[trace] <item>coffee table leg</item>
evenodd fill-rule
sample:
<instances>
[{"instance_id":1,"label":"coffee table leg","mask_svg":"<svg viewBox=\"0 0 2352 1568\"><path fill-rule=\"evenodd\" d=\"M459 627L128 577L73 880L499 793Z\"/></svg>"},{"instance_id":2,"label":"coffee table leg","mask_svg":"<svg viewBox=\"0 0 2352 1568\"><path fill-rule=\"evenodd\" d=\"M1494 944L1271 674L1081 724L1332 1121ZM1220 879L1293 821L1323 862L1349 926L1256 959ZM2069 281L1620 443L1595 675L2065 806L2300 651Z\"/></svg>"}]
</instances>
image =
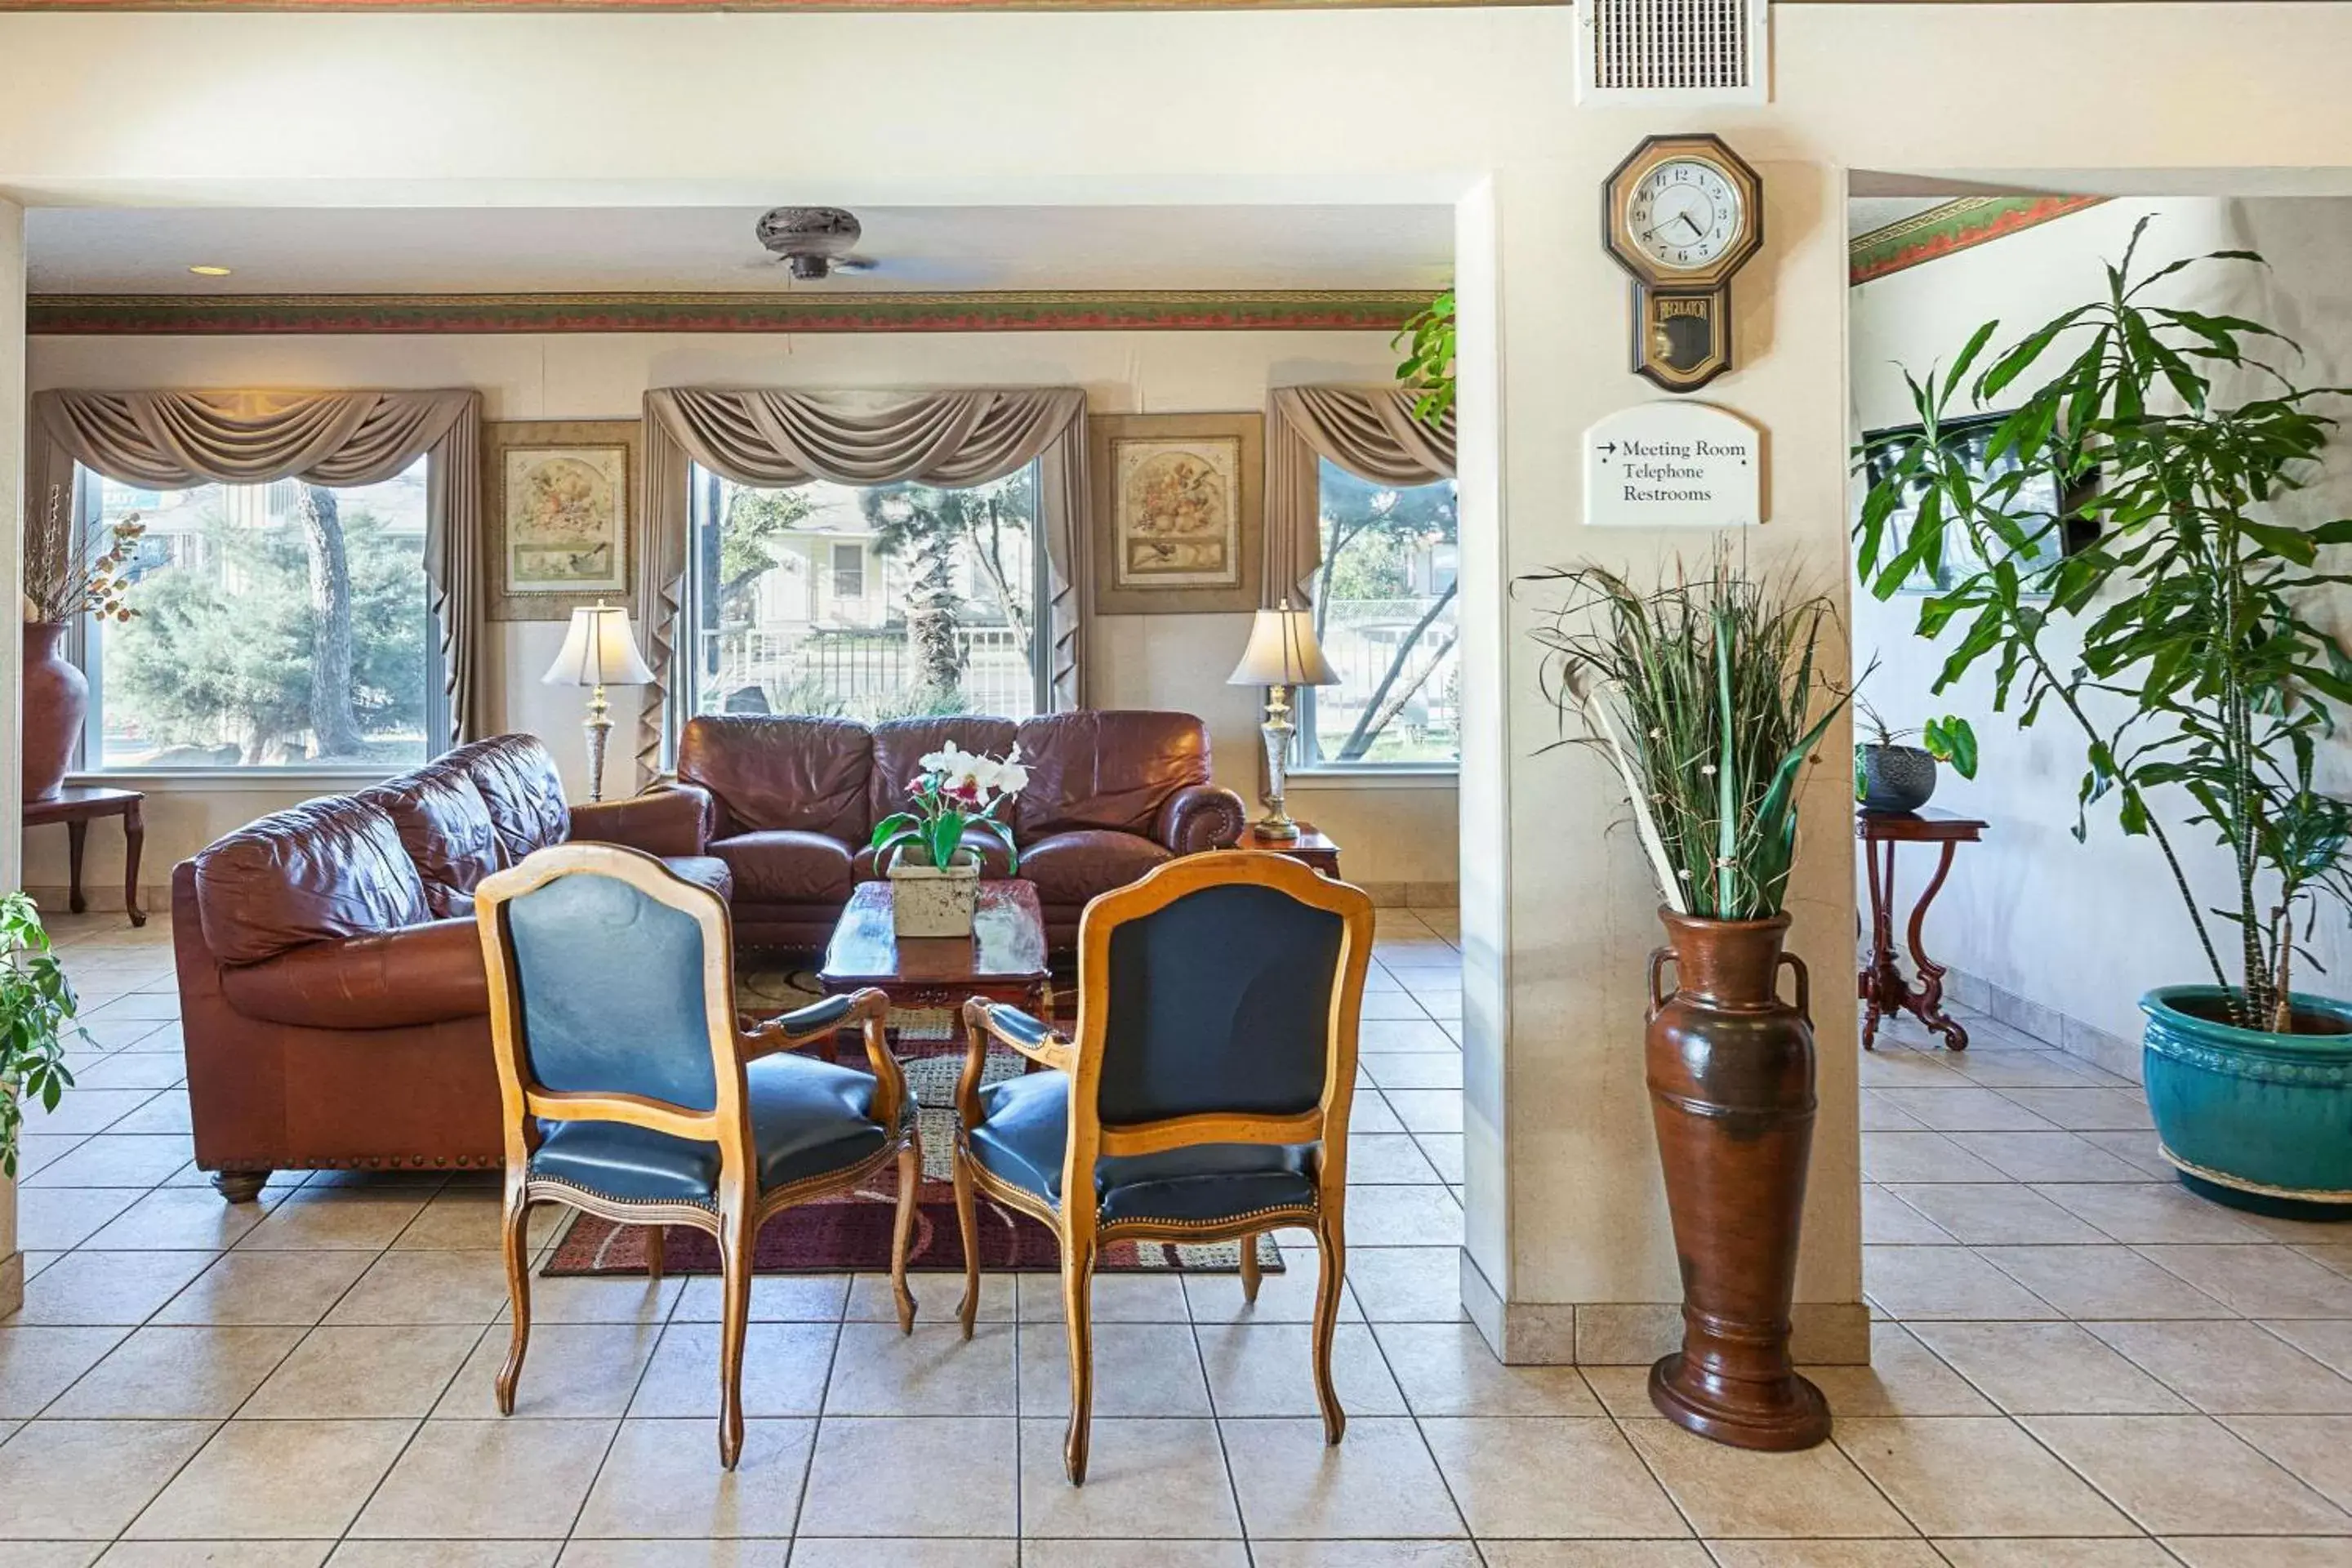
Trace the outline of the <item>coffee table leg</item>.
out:
<instances>
[{"instance_id":1,"label":"coffee table leg","mask_svg":"<svg viewBox=\"0 0 2352 1568\"><path fill-rule=\"evenodd\" d=\"M127 806L124 816L124 827L126 848L126 873L125 892L127 911L134 927L143 927L148 917L140 905L141 886L140 873L143 842L143 816L140 802L133 800Z\"/></svg>"},{"instance_id":2,"label":"coffee table leg","mask_svg":"<svg viewBox=\"0 0 2352 1568\"><path fill-rule=\"evenodd\" d=\"M77 915L85 911L86 902L82 889L82 877L88 826L86 820L75 820L68 822L69 861L69 910Z\"/></svg>"}]
</instances>

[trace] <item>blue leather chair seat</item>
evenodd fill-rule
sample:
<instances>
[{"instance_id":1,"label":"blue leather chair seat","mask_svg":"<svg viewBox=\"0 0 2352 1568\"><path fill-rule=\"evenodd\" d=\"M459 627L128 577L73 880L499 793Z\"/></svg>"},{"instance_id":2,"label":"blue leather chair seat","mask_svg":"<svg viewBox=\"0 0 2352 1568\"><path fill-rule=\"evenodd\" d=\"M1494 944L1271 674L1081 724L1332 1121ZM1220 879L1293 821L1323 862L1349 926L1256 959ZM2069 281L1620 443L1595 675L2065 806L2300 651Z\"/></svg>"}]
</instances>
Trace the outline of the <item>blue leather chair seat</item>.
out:
<instances>
[{"instance_id":1,"label":"blue leather chair seat","mask_svg":"<svg viewBox=\"0 0 2352 1568\"><path fill-rule=\"evenodd\" d=\"M762 1192L853 1164L877 1152L886 1142L886 1131L870 1119L877 1080L868 1073L787 1053L756 1059L747 1067L747 1088L759 1182ZM545 1137L531 1159L531 1172L615 1200L712 1202L719 1168L719 1146L614 1121L545 1123Z\"/></svg>"},{"instance_id":2,"label":"blue leather chair seat","mask_svg":"<svg viewBox=\"0 0 2352 1568\"><path fill-rule=\"evenodd\" d=\"M1206 1223L1276 1207L1313 1208L1316 1200L1314 1145L1202 1144L1147 1155L1099 1159L1096 1169L1099 1219L1105 1223L1139 1219ZM1058 1205L1066 1145L1069 1082L1061 1071L1045 1070L985 1086L980 1092L983 1120L968 1132L973 1158L994 1176L1024 1188Z\"/></svg>"}]
</instances>

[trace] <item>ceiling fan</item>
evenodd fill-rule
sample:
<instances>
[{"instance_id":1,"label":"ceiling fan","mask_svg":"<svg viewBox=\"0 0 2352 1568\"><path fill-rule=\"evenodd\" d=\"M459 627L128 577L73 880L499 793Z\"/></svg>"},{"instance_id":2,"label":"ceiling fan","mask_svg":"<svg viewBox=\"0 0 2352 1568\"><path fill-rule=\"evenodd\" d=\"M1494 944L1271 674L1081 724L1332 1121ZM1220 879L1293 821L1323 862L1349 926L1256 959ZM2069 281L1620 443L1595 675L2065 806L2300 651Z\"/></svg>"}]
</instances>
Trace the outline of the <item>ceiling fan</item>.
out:
<instances>
[{"instance_id":1,"label":"ceiling fan","mask_svg":"<svg viewBox=\"0 0 2352 1568\"><path fill-rule=\"evenodd\" d=\"M863 231L858 218L845 209L824 206L780 206L761 215L755 226L756 237L775 259L787 265L794 280L822 280L836 271L867 271L877 267L874 259L853 253Z\"/></svg>"}]
</instances>

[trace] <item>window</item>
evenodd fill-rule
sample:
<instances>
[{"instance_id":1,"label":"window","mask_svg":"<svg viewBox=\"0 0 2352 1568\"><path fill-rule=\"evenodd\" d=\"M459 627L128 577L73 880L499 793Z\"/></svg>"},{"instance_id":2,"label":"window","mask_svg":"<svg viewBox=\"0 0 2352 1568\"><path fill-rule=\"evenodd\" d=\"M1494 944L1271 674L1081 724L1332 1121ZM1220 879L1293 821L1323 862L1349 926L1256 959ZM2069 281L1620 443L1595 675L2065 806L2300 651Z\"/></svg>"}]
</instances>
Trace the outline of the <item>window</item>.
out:
<instances>
[{"instance_id":1,"label":"window","mask_svg":"<svg viewBox=\"0 0 2352 1568\"><path fill-rule=\"evenodd\" d=\"M333 489L289 479L264 486L207 485L182 491L147 491L84 471L79 489L85 529L103 529L136 510L147 528L126 568L131 620L82 626L82 664L92 691L82 755L85 771L348 766L385 771L417 763L443 747L446 700L424 570L427 458L377 486Z\"/></svg>"},{"instance_id":2,"label":"window","mask_svg":"<svg viewBox=\"0 0 2352 1568\"><path fill-rule=\"evenodd\" d=\"M1045 710L1049 639L1035 627L1036 606L1048 602L1044 552L1037 545L1034 465L983 486L954 490L904 484L864 489L816 482L787 489L745 488L698 468L692 480L694 541L684 622L694 630L688 684L678 696L688 712L824 714L869 720L966 711L1021 717Z\"/></svg>"},{"instance_id":3,"label":"window","mask_svg":"<svg viewBox=\"0 0 2352 1568\"><path fill-rule=\"evenodd\" d=\"M1404 489L1383 488L1325 461L1320 466L1321 563L1313 588L1318 642L1339 682L1301 690L1301 764L1337 769L1453 768L1460 756L1456 588L1458 564L1456 486L1453 479Z\"/></svg>"}]
</instances>

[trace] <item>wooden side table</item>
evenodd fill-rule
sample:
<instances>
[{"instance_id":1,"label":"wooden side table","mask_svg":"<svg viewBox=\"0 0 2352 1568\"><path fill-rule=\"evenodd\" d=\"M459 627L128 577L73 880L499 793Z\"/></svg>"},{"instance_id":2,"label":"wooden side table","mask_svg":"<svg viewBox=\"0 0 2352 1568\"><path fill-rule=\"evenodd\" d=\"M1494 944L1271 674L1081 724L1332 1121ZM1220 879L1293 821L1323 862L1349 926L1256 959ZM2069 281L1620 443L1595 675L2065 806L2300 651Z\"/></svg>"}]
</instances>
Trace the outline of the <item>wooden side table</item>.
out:
<instances>
[{"instance_id":1,"label":"wooden side table","mask_svg":"<svg viewBox=\"0 0 2352 1568\"><path fill-rule=\"evenodd\" d=\"M1958 843L1979 841L1987 823L1925 809L1917 813L1882 814L1864 811L1856 813L1856 834L1864 845L1872 919L1872 951L1858 980L1859 996L1866 1005L1862 1034L1864 1048L1872 1049L1880 1018L1909 1011L1956 1052L1968 1047L1968 1032L1942 1011L1942 978L1948 970L1928 958L1922 947L1922 931L1927 911L1947 879ZM1895 942L1895 869L1897 847L1904 843L1933 843L1940 847L1937 867L1912 910L1907 925L1907 947L1917 973L1916 984L1906 981L1897 963Z\"/></svg>"},{"instance_id":2,"label":"wooden side table","mask_svg":"<svg viewBox=\"0 0 2352 1568\"><path fill-rule=\"evenodd\" d=\"M133 926L144 926L147 917L140 906L140 868L143 843L142 793L100 785L66 785L54 798L24 803L21 818L26 828L61 822L68 827L69 859L69 910L83 913L87 907L81 888L88 824L92 818L114 816L122 817L126 847L125 907Z\"/></svg>"},{"instance_id":3,"label":"wooden side table","mask_svg":"<svg viewBox=\"0 0 2352 1568\"><path fill-rule=\"evenodd\" d=\"M1309 824L1300 822L1297 838L1261 837L1255 824L1245 828L1235 847L1243 849L1281 854L1300 860L1320 873L1336 880L1340 879L1339 847L1337 842Z\"/></svg>"}]
</instances>

